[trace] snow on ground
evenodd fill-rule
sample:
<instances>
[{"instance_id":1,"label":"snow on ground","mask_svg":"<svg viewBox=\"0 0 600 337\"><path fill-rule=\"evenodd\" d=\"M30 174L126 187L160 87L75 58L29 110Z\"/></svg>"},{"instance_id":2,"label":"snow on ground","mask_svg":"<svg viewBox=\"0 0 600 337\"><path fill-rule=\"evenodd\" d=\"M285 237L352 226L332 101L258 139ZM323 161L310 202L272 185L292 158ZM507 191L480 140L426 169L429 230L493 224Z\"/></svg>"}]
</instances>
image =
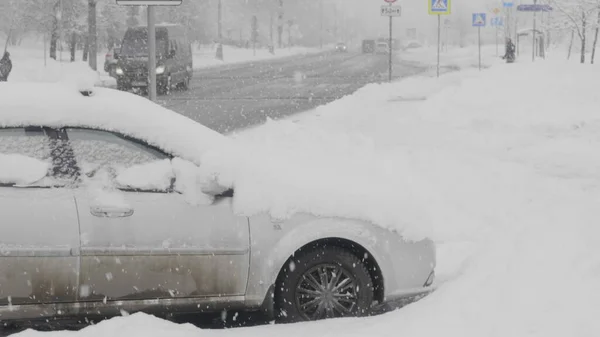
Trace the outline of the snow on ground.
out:
<instances>
[{"instance_id":1,"label":"snow on ground","mask_svg":"<svg viewBox=\"0 0 600 337\"><path fill-rule=\"evenodd\" d=\"M479 56L478 45L461 48L456 46L452 46L447 49L440 52L440 66L456 70L472 68L477 68L479 65ZM404 50L398 52L398 56L401 60L417 62L428 65L432 68L435 68L437 64L437 46L424 47ZM487 68L501 61L500 58L504 53L504 46L500 46L499 51L499 56L496 57L496 49L495 45L483 45L481 53L482 55L482 68Z\"/></svg>"},{"instance_id":2,"label":"snow on ground","mask_svg":"<svg viewBox=\"0 0 600 337\"><path fill-rule=\"evenodd\" d=\"M296 46L289 48L275 49L275 54L271 54L267 49L261 48L257 48L255 53L253 48L242 48L226 45L223 46L223 51L224 59L219 61L216 57L216 52L217 46L216 45L209 45L197 46L193 48L193 58L194 68L198 69L228 64L232 64L252 62L306 54L318 53L322 51L321 49Z\"/></svg>"},{"instance_id":3,"label":"snow on ground","mask_svg":"<svg viewBox=\"0 0 600 337\"><path fill-rule=\"evenodd\" d=\"M93 86L115 87L117 82L104 71L104 66L106 50L99 52L97 56L98 72L93 72L85 62L81 61L83 52L79 49L76 54L76 62L70 63L70 55L69 51L57 52L57 60L50 59L48 55L44 56L44 46L38 41L24 41L22 46L9 48L13 65L13 70L9 78L11 82L57 82L73 84L79 88L86 89ZM246 49L229 46L224 46L225 60L216 60L216 47L203 46L193 49L193 56L194 68L198 69L236 63L240 63L271 59L320 52L320 49L299 47L277 50L275 55L270 54L267 49L257 49L255 56L253 49Z\"/></svg>"},{"instance_id":4,"label":"snow on ground","mask_svg":"<svg viewBox=\"0 0 600 337\"><path fill-rule=\"evenodd\" d=\"M377 317L214 331L201 331L189 325L177 325L142 314L116 318L78 332L53 332L54 336L203 336L425 336L473 337L490 336L600 336L600 291L600 246L596 243L599 236L600 203L600 119L597 108L600 102L595 86L600 70L588 65L583 66L556 59L534 63L499 64L482 72L471 69L444 75L441 79L418 77L391 84L370 85L353 95L291 120L278 121L236 136L250 154L244 158L248 175L221 171L223 181L233 180L250 190L254 179L268 188L270 184L292 190L276 189L289 202L294 196L299 206L313 205L310 198L353 216L352 207L360 207L377 214L379 202L397 206L396 213L406 213L408 222L422 220L430 227L429 232L439 245L439 289L424 299L397 311ZM274 195L257 194L242 196L239 206L256 210L266 206L260 200L278 205ZM206 162L214 168L227 163L227 159L214 153ZM330 189L341 190L333 201L323 200L313 189L323 193L331 193ZM281 213L294 205L279 203ZM38 336L37 332L27 331L19 336ZM396 218L379 213L382 221Z\"/></svg>"},{"instance_id":5,"label":"snow on ground","mask_svg":"<svg viewBox=\"0 0 600 337\"><path fill-rule=\"evenodd\" d=\"M33 82L56 83L71 84L80 89L87 89L97 85L113 85L114 79L110 78L103 70L104 54L98 54L98 72L93 71L86 62L81 61L81 51L77 52L76 62L70 63L70 55L68 52L58 53L57 60L50 59L47 54L45 59L43 47L27 44L22 47L13 47L9 48L13 65L12 71L9 77L9 82Z\"/></svg>"}]
</instances>

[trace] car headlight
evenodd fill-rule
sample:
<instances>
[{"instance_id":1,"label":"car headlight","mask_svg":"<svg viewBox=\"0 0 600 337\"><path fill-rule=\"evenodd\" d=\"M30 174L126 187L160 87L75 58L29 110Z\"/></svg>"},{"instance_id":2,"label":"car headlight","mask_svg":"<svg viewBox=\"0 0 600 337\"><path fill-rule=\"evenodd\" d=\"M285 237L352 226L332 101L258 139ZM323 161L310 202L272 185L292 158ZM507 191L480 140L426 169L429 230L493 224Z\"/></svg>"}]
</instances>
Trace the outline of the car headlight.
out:
<instances>
[{"instance_id":1,"label":"car headlight","mask_svg":"<svg viewBox=\"0 0 600 337\"><path fill-rule=\"evenodd\" d=\"M123 75L124 73L122 68L120 67L116 67L116 70L115 71L117 75Z\"/></svg>"},{"instance_id":2,"label":"car headlight","mask_svg":"<svg viewBox=\"0 0 600 337\"><path fill-rule=\"evenodd\" d=\"M161 65L156 68L156 74L158 74L159 75L164 73L165 71L165 66L163 65Z\"/></svg>"}]
</instances>

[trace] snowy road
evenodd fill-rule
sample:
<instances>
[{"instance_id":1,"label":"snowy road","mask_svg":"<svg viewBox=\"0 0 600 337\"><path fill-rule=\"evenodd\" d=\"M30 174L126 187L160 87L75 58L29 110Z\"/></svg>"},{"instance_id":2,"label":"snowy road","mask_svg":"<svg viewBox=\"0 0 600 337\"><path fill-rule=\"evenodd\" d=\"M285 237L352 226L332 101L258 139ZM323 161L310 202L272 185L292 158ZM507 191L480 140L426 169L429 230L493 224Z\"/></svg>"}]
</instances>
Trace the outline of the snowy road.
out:
<instances>
[{"instance_id":1,"label":"snowy road","mask_svg":"<svg viewBox=\"0 0 600 337\"><path fill-rule=\"evenodd\" d=\"M355 53L329 53L300 56L248 64L241 64L195 71L191 90L187 92L176 91L169 98L159 97L160 104L191 118L217 131L224 133L262 123L269 117L275 119L299 112L308 110L350 94L367 84L387 80L388 60L387 55L379 55ZM425 71L425 67L412 63L398 61L395 65L394 78L410 76Z\"/></svg>"}]
</instances>

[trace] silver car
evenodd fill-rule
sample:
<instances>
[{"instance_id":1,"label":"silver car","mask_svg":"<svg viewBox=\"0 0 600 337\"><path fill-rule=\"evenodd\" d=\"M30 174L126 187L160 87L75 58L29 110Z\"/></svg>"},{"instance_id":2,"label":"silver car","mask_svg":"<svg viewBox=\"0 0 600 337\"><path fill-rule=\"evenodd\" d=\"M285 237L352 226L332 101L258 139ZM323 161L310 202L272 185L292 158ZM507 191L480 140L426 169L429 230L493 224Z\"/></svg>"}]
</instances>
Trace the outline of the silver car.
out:
<instances>
[{"instance_id":1,"label":"silver car","mask_svg":"<svg viewBox=\"0 0 600 337\"><path fill-rule=\"evenodd\" d=\"M108 89L95 89L91 95L63 94L57 86L40 84L28 90L37 94L34 100L12 100L8 108L0 106L0 191L0 321L43 319L50 317L107 317L127 312L143 311L151 314L205 312L228 310L265 311L286 322L370 314L400 301L421 296L429 292L434 279L435 247L431 240L408 242L396 233L363 221L298 214L283 222L263 213L249 217L237 215L232 209L235 190L213 192L206 204L190 203L185 197L177 167L201 165L199 155L209 142L227 139L188 119L137 96ZM8 84L0 89L0 105L15 95Z\"/></svg>"}]
</instances>

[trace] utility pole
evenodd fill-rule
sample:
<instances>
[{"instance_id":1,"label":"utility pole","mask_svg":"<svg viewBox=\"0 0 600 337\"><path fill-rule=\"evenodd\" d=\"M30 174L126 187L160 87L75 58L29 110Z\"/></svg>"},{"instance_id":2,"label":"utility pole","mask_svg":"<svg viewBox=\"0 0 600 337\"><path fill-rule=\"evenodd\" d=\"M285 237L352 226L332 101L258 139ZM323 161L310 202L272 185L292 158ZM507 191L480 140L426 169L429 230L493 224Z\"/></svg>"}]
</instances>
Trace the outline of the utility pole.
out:
<instances>
[{"instance_id":1,"label":"utility pole","mask_svg":"<svg viewBox=\"0 0 600 337\"><path fill-rule=\"evenodd\" d=\"M323 0L320 0L320 11L319 9L320 17L320 48L323 49Z\"/></svg>"},{"instance_id":2,"label":"utility pole","mask_svg":"<svg viewBox=\"0 0 600 337\"><path fill-rule=\"evenodd\" d=\"M222 40L222 0L219 0L218 3L218 38L220 44Z\"/></svg>"},{"instance_id":3,"label":"utility pole","mask_svg":"<svg viewBox=\"0 0 600 337\"><path fill-rule=\"evenodd\" d=\"M537 18L536 13L534 10L533 17L533 22L532 41L532 61L535 62L536 46L536 20ZM537 4L537 0L534 0L534 5L536 5Z\"/></svg>"},{"instance_id":4,"label":"utility pole","mask_svg":"<svg viewBox=\"0 0 600 337\"><path fill-rule=\"evenodd\" d=\"M156 101L157 94L156 89L156 49L155 10L155 6L148 6L147 15L148 39L148 50L149 48L148 67L149 80L148 87L148 96L151 101Z\"/></svg>"},{"instance_id":5,"label":"utility pole","mask_svg":"<svg viewBox=\"0 0 600 337\"><path fill-rule=\"evenodd\" d=\"M338 9L337 4L334 4L334 39L337 44L338 41Z\"/></svg>"},{"instance_id":6,"label":"utility pole","mask_svg":"<svg viewBox=\"0 0 600 337\"><path fill-rule=\"evenodd\" d=\"M89 64L92 69L96 71L97 69L97 35L96 31L97 27L96 18L96 8L97 0L88 0L88 24L89 58Z\"/></svg>"},{"instance_id":7,"label":"utility pole","mask_svg":"<svg viewBox=\"0 0 600 337\"><path fill-rule=\"evenodd\" d=\"M283 22L284 13L283 0L279 0L279 7L278 26L278 44L280 49L284 48L283 47L283 28L284 20Z\"/></svg>"}]
</instances>

